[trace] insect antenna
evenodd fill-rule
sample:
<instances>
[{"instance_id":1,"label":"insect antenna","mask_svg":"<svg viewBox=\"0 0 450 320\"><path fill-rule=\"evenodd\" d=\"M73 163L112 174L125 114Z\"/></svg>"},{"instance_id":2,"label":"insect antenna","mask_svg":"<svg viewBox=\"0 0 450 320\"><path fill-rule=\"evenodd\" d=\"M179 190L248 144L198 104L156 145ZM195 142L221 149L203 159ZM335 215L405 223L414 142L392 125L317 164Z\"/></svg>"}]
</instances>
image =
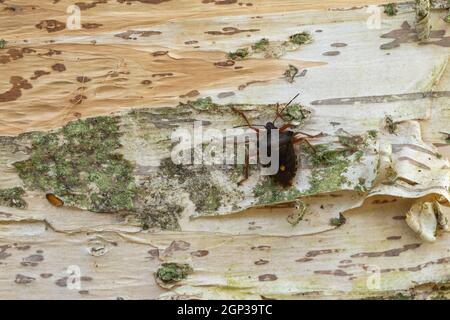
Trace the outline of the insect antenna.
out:
<instances>
[{"instance_id":1,"label":"insect antenna","mask_svg":"<svg viewBox=\"0 0 450 320\"><path fill-rule=\"evenodd\" d=\"M249 127L249 125L248 125L241 125L237 126L232 127L234 128L247 127ZM265 127L264 125L254 124L250 125L252 126L256 126Z\"/></svg>"},{"instance_id":2,"label":"insect antenna","mask_svg":"<svg viewBox=\"0 0 450 320\"><path fill-rule=\"evenodd\" d=\"M282 109L279 113L278 111L277 114L275 118L272 122L275 123L275 122L285 109L301 94L299 93L297 93ZM302 115L303 118L304 116L301 110L300 111Z\"/></svg>"}]
</instances>

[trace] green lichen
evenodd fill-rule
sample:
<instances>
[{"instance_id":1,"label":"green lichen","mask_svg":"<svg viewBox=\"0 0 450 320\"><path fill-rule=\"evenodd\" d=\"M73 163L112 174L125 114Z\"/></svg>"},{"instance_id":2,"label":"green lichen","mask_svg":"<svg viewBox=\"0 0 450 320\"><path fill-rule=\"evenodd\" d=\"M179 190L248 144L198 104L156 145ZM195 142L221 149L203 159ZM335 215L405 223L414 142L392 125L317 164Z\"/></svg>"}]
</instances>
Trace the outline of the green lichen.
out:
<instances>
[{"instance_id":1,"label":"green lichen","mask_svg":"<svg viewBox=\"0 0 450 320\"><path fill-rule=\"evenodd\" d=\"M211 173L203 166L197 170L193 177L186 180L185 185L186 190L189 192L191 201L196 205L196 210L200 212L208 213L217 211L221 204L222 197L222 193L219 187L214 184L211 180Z\"/></svg>"},{"instance_id":2,"label":"green lichen","mask_svg":"<svg viewBox=\"0 0 450 320\"><path fill-rule=\"evenodd\" d=\"M196 110L201 111L217 111L219 110L221 106L217 104L213 103L211 97L207 97L203 98L200 98L194 101L190 101L185 104Z\"/></svg>"},{"instance_id":3,"label":"green lichen","mask_svg":"<svg viewBox=\"0 0 450 320\"><path fill-rule=\"evenodd\" d=\"M417 34L417 38L421 41L428 39L430 37L431 27L432 29L430 16L431 4L430 0L416 0L415 8L416 16L415 27Z\"/></svg>"},{"instance_id":4,"label":"green lichen","mask_svg":"<svg viewBox=\"0 0 450 320\"><path fill-rule=\"evenodd\" d=\"M262 39L258 41L253 45L252 44L252 49L256 52L260 52L265 50L269 45L269 40L266 38L262 38Z\"/></svg>"},{"instance_id":5,"label":"green lichen","mask_svg":"<svg viewBox=\"0 0 450 320\"><path fill-rule=\"evenodd\" d=\"M357 191L362 194L368 191L367 187L366 186L366 179L361 177L358 180L358 184L354 187L355 191Z\"/></svg>"},{"instance_id":6,"label":"green lichen","mask_svg":"<svg viewBox=\"0 0 450 320\"><path fill-rule=\"evenodd\" d=\"M254 187L253 192L258 204L271 204L294 200L301 195L301 192L294 186L288 188L284 188L278 185L273 181L271 177L265 177Z\"/></svg>"},{"instance_id":7,"label":"green lichen","mask_svg":"<svg viewBox=\"0 0 450 320\"><path fill-rule=\"evenodd\" d=\"M348 180L343 174L347 172L350 161L342 158L338 159L340 160L335 160L333 164L323 168L314 168L311 173L311 176L309 180L310 185L310 189L308 191L309 194L315 194L319 193L332 192L338 190L344 184L348 182Z\"/></svg>"},{"instance_id":8,"label":"green lichen","mask_svg":"<svg viewBox=\"0 0 450 320\"><path fill-rule=\"evenodd\" d=\"M228 57L232 60L242 60L246 58L249 54L249 52L248 48L240 48L233 52L229 52L228 55Z\"/></svg>"},{"instance_id":9,"label":"green lichen","mask_svg":"<svg viewBox=\"0 0 450 320\"><path fill-rule=\"evenodd\" d=\"M319 144L314 146L314 151L311 147L307 146L304 147L303 150L310 158L311 163L315 166L326 166L335 164L340 161L344 153L344 150L335 150L329 149L329 146L325 144Z\"/></svg>"},{"instance_id":10,"label":"green lichen","mask_svg":"<svg viewBox=\"0 0 450 320\"><path fill-rule=\"evenodd\" d=\"M13 187L15 188L1 189L0 190L0 204L1 206L5 206L19 208L25 208L27 204L26 203L22 198L25 192L22 188L18 187Z\"/></svg>"},{"instance_id":11,"label":"green lichen","mask_svg":"<svg viewBox=\"0 0 450 320\"><path fill-rule=\"evenodd\" d=\"M302 122L309 117L310 113L310 111L305 109L302 105L298 104L291 104L284 109L282 113L283 119L287 121L292 123L293 122L301 123Z\"/></svg>"},{"instance_id":12,"label":"green lichen","mask_svg":"<svg viewBox=\"0 0 450 320\"><path fill-rule=\"evenodd\" d=\"M310 33L306 31L300 33L294 34L289 37L289 41L297 45L302 45L311 41L312 38Z\"/></svg>"},{"instance_id":13,"label":"green lichen","mask_svg":"<svg viewBox=\"0 0 450 320\"><path fill-rule=\"evenodd\" d=\"M164 230L176 231L180 230L179 220L184 207L178 193L182 192L179 187L177 182L165 175L166 171L162 170L148 177L138 188L138 196L135 202L135 207L138 212L143 229L154 228Z\"/></svg>"},{"instance_id":14,"label":"green lichen","mask_svg":"<svg viewBox=\"0 0 450 320\"><path fill-rule=\"evenodd\" d=\"M394 16L398 13L397 4L395 3L389 3L384 6L385 8L384 13L385 13L389 16Z\"/></svg>"},{"instance_id":15,"label":"green lichen","mask_svg":"<svg viewBox=\"0 0 450 320\"><path fill-rule=\"evenodd\" d=\"M435 153L436 158L438 159L442 159L443 158L442 154L438 153Z\"/></svg>"},{"instance_id":16,"label":"green lichen","mask_svg":"<svg viewBox=\"0 0 450 320\"><path fill-rule=\"evenodd\" d=\"M175 173L171 172L172 166L167 167L162 163L159 170L149 175L138 187L138 196L135 202L135 206L138 212L143 229L154 228L164 230L176 231L180 230L179 220L184 207L182 200L179 196L184 192L180 186Z\"/></svg>"},{"instance_id":17,"label":"green lichen","mask_svg":"<svg viewBox=\"0 0 450 320\"><path fill-rule=\"evenodd\" d=\"M0 49L2 49L6 48L7 41L3 39L0 39Z\"/></svg>"},{"instance_id":18,"label":"green lichen","mask_svg":"<svg viewBox=\"0 0 450 320\"><path fill-rule=\"evenodd\" d=\"M325 144L314 145L314 150L309 146L305 146L303 150L308 156L309 160L314 167L311 172L311 175L309 180L310 188L307 193L312 194L336 191L344 184L349 183L348 179L343 174L347 172L350 161L348 157L358 151L352 148L348 148L343 150L337 150L329 149L329 146ZM345 142L349 142L346 139Z\"/></svg>"},{"instance_id":19,"label":"green lichen","mask_svg":"<svg viewBox=\"0 0 450 320\"><path fill-rule=\"evenodd\" d=\"M443 18L444 22L449 23L450 23L450 12L448 15Z\"/></svg>"},{"instance_id":20,"label":"green lichen","mask_svg":"<svg viewBox=\"0 0 450 320\"><path fill-rule=\"evenodd\" d=\"M156 270L156 278L160 280L165 283L172 283L180 281L187 278L187 276L193 273L193 268L189 264L173 263L164 263Z\"/></svg>"},{"instance_id":21,"label":"green lichen","mask_svg":"<svg viewBox=\"0 0 450 320\"><path fill-rule=\"evenodd\" d=\"M389 168L386 168L385 176L385 180L384 184L390 185L394 184L398 177L398 174L396 170L391 166L387 167Z\"/></svg>"},{"instance_id":22,"label":"green lichen","mask_svg":"<svg viewBox=\"0 0 450 320\"><path fill-rule=\"evenodd\" d=\"M378 134L377 130L368 130L367 133L369 137L369 138L374 139L376 139Z\"/></svg>"},{"instance_id":23,"label":"green lichen","mask_svg":"<svg viewBox=\"0 0 450 320\"><path fill-rule=\"evenodd\" d=\"M385 119L385 127L390 134L395 134L398 128L398 124L395 122L393 120L390 116L386 116Z\"/></svg>"},{"instance_id":24,"label":"green lichen","mask_svg":"<svg viewBox=\"0 0 450 320\"><path fill-rule=\"evenodd\" d=\"M297 224L301 221L302 221L304 216L306 212L307 206L304 201L298 199L298 200L295 201L295 208L294 212L287 217L287 222L293 226L299 225Z\"/></svg>"},{"instance_id":25,"label":"green lichen","mask_svg":"<svg viewBox=\"0 0 450 320\"><path fill-rule=\"evenodd\" d=\"M355 155L355 161L360 162L364 155L364 152L360 150L359 150L357 151L356 151L354 155Z\"/></svg>"},{"instance_id":26,"label":"green lichen","mask_svg":"<svg viewBox=\"0 0 450 320\"><path fill-rule=\"evenodd\" d=\"M66 204L96 212L114 212L133 209L133 200L136 190L133 173L133 167L130 162L124 159L122 155L117 153L120 143L119 121L118 117L98 117L89 119L71 122L61 129L50 133L33 133L32 138L32 152L29 159L14 164L21 178L28 187L53 193L64 199Z\"/></svg>"},{"instance_id":27,"label":"green lichen","mask_svg":"<svg viewBox=\"0 0 450 320\"><path fill-rule=\"evenodd\" d=\"M141 187L145 200L143 205L141 200L136 206L143 209L143 218L149 226L158 226L164 229L174 230L178 230L178 220L184 207L183 201L181 195L188 194L190 199L195 206L196 213L214 213L221 206L224 194L219 185L216 184L211 174L211 167L200 165L182 165L174 164L172 160L169 158L162 161L158 172L154 175L149 177Z\"/></svg>"},{"instance_id":28,"label":"green lichen","mask_svg":"<svg viewBox=\"0 0 450 320\"><path fill-rule=\"evenodd\" d=\"M346 223L346 218L341 214L340 213L339 218L331 218L330 221L330 225L338 227Z\"/></svg>"},{"instance_id":29,"label":"green lichen","mask_svg":"<svg viewBox=\"0 0 450 320\"><path fill-rule=\"evenodd\" d=\"M289 65L285 72L283 74L286 79L289 83L293 83L295 79L295 78L299 71L298 68L292 65Z\"/></svg>"},{"instance_id":30,"label":"green lichen","mask_svg":"<svg viewBox=\"0 0 450 320\"><path fill-rule=\"evenodd\" d=\"M365 139L361 136L357 135L349 135L347 136L341 135L338 136L338 141L350 151L353 153L357 151L362 147L363 147L365 143Z\"/></svg>"}]
</instances>

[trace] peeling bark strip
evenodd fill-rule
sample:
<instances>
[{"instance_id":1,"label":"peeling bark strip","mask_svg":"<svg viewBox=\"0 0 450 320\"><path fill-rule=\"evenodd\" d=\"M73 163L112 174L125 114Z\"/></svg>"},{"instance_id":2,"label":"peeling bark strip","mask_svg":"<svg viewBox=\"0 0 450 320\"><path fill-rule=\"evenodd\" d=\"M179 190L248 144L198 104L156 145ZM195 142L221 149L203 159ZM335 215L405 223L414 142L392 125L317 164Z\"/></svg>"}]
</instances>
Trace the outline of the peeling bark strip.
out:
<instances>
[{"instance_id":1,"label":"peeling bark strip","mask_svg":"<svg viewBox=\"0 0 450 320\"><path fill-rule=\"evenodd\" d=\"M353 105L359 103L359 104L378 103L388 103L400 101L411 101L429 98L435 98L450 97L450 91L430 91L426 92L407 93L394 95L393 94L376 96L355 97L337 98L333 98L321 100L316 100L311 102L312 105Z\"/></svg>"},{"instance_id":2,"label":"peeling bark strip","mask_svg":"<svg viewBox=\"0 0 450 320\"><path fill-rule=\"evenodd\" d=\"M384 251L380 252L364 252L352 255L351 254L351 258L371 257L395 257L406 251L415 249L421 246L421 243L414 243L416 244L411 244L405 245L401 248L398 248Z\"/></svg>"}]
</instances>

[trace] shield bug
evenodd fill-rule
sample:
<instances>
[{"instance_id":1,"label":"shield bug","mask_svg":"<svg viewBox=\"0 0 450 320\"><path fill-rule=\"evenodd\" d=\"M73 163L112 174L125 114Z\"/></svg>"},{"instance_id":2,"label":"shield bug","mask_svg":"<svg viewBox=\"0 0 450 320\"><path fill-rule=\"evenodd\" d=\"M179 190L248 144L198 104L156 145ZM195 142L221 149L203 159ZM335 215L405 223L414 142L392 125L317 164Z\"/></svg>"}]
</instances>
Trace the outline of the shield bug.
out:
<instances>
[{"instance_id":1,"label":"shield bug","mask_svg":"<svg viewBox=\"0 0 450 320\"><path fill-rule=\"evenodd\" d=\"M280 112L278 103L277 105L276 116L273 121L268 122L264 125L255 125L251 124L244 112L233 107L232 110L240 115L246 123L246 126L256 131L258 139L257 144L259 149L259 137L260 129L256 127L263 127L267 131L268 141L270 141L270 135L273 130L279 130L279 135L278 148L277 148L279 159L279 165L277 173L272 176L272 178L275 182L283 187L287 187L291 186L296 175L298 167L298 160L294 146L295 144L304 143L308 144L311 149L315 152L315 148L308 142L307 138L312 138L322 136L322 133L314 136L301 132L295 132L290 129L294 128L297 124L287 122L283 117L282 112L300 95L298 94L286 104ZM244 169L244 177L238 184L240 185L248 179L249 173L249 155L246 153ZM286 122L281 126L282 127L278 127L274 124L279 118ZM267 147L267 153L269 157L270 155L271 146L268 142Z\"/></svg>"}]
</instances>

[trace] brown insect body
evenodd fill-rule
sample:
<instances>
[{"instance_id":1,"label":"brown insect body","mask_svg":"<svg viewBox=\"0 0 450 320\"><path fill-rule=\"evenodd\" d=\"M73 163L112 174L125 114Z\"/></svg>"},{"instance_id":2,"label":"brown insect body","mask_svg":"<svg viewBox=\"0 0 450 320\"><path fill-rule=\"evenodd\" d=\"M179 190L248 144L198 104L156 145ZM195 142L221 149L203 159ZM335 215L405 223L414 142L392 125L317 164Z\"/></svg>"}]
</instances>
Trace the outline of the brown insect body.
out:
<instances>
[{"instance_id":1,"label":"brown insect body","mask_svg":"<svg viewBox=\"0 0 450 320\"><path fill-rule=\"evenodd\" d=\"M281 133L279 146L279 167L278 171L272 178L274 181L284 187L288 187L291 186L296 175L298 165L298 161L296 153L294 147L294 135L292 131L287 131L282 133ZM289 138L284 143L285 137Z\"/></svg>"},{"instance_id":2,"label":"brown insect body","mask_svg":"<svg viewBox=\"0 0 450 320\"><path fill-rule=\"evenodd\" d=\"M295 177L298 166L298 161L294 146L294 137L295 133L289 130L279 132L278 150L279 162L278 170L276 174L272 176L273 181L283 187L287 187L291 186ZM271 142L270 135L271 130L275 129L279 129L272 122L268 122L265 127L268 132L268 140L267 153L269 157L270 155L271 149L270 140Z\"/></svg>"},{"instance_id":3,"label":"brown insect body","mask_svg":"<svg viewBox=\"0 0 450 320\"><path fill-rule=\"evenodd\" d=\"M279 130L279 135L278 148L275 150L278 152L279 160L278 172L272 176L273 181L283 187L287 187L291 186L296 175L298 165L298 161L294 146L297 143L307 143L314 152L315 149L306 138L298 135L305 135L312 138L323 135L321 134L314 136L299 132L294 132L288 129L294 127L294 125L287 123L278 128L274 123L279 118L283 119L283 117L279 111L277 106L277 115L272 122L267 122L264 126L265 130L267 130L268 141L267 146L267 154L270 158L271 147L270 143L271 139L270 135L272 130ZM256 131L258 135L257 146L259 150L259 134L260 130L250 123L245 115L242 111L231 108L242 116L247 124L247 126ZM248 175L249 159L247 154L244 169L244 179L237 184L241 184L248 179ZM299 95L298 93L293 99L284 106L283 110Z\"/></svg>"}]
</instances>

